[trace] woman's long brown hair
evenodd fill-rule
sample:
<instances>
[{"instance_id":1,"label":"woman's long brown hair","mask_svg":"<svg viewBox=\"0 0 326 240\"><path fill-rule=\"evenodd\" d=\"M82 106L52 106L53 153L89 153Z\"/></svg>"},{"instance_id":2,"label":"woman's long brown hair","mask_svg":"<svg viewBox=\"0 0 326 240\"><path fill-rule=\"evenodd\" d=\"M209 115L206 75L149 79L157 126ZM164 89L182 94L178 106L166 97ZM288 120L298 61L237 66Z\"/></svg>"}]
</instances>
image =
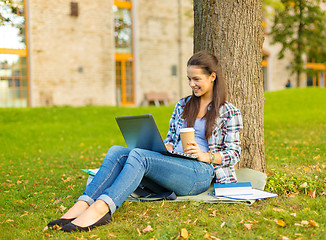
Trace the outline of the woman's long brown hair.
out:
<instances>
[{"instance_id":1,"label":"woman's long brown hair","mask_svg":"<svg viewBox=\"0 0 326 240\"><path fill-rule=\"evenodd\" d=\"M216 119L218 116L220 107L225 103L226 99L226 89L219 62L217 57L205 51L201 51L194 54L188 61L187 66L196 66L201 68L205 74L211 75L211 73L215 72L216 76L213 87L213 98L211 102L208 106L207 112L203 118L206 118L205 137L207 141L212 134L216 123ZM186 104L183 113L183 117L187 123L187 127L193 127L195 123L199 111L200 105L200 98L193 94L189 100Z\"/></svg>"}]
</instances>

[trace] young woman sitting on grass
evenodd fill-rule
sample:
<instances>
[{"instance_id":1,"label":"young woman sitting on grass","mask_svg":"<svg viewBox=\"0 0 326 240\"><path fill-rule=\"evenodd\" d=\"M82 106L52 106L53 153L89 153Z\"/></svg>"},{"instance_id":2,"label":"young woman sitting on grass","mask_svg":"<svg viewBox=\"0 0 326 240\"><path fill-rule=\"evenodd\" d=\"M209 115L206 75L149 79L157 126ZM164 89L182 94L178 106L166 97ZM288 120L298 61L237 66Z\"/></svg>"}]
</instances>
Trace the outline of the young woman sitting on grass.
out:
<instances>
[{"instance_id":1,"label":"young woman sitting on grass","mask_svg":"<svg viewBox=\"0 0 326 240\"><path fill-rule=\"evenodd\" d=\"M207 190L213 180L223 183L237 181L234 166L240 159L240 145L239 132L242 128L242 118L239 110L226 100L226 93L225 84L219 66L217 57L206 52L198 52L189 59L187 65L187 73L189 84L192 90L192 95L177 102L170 121L170 126L167 137L164 141L169 150L183 152L180 137L180 129L186 127L195 127L195 141L189 143L184 153L196 156L199 161L164 155L160 153L137 148L131 149L120 146L114 146L110 148L99 170L94 178L77 201L61 218L49 223L50 227L56 225L62 226L62 230L66 232L86 230L108 223L112 220L111 216L139 185L144 177L148 179L170 191L174 191L179 196L199 194Z\"/></svg>"}]
</instances>

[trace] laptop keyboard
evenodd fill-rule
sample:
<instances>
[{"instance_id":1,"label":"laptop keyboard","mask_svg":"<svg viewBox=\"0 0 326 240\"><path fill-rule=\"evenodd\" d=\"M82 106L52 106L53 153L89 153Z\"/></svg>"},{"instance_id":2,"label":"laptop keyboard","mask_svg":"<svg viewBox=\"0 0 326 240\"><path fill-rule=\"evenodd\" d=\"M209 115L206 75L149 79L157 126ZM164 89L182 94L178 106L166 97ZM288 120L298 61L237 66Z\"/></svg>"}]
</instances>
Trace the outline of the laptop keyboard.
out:
<instances>
[{"instance_id":1,"label":"laptop keyboard","mask_svg":"<svg viewBox=\"0 0 326 240\"><path fill-rule=\"evenodd\" d=\"M178 155L187 157L192 159L197 160L197 157L194 156L190 154L180 153L182 152L178 152L171 150L173 151L169 151L172 153Z\"/></svg>"}]
</instances>

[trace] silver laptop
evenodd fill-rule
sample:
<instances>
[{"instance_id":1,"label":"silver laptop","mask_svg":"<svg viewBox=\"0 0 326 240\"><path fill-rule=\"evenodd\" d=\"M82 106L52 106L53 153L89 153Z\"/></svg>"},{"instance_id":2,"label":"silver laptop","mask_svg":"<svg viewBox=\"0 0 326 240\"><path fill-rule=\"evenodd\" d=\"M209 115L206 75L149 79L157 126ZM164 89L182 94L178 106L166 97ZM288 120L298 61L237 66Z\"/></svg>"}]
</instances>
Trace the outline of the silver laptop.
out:
<instances>
[{"instance_id":1,"label":"silver laptop","mask_svg":"<svg viewBox=\"0 0 326 240\"><path fill-rule=\"evenodd\" d=\"M118 125L127 145L129 149L137 148L149 150L172 156L185 158L193 160L197 160L197 157L190 155L182 153L175 152L171 152L167 150L153 117L151 114L141 115L127 116L115 117Z\"/></svg>"}]
</instances>

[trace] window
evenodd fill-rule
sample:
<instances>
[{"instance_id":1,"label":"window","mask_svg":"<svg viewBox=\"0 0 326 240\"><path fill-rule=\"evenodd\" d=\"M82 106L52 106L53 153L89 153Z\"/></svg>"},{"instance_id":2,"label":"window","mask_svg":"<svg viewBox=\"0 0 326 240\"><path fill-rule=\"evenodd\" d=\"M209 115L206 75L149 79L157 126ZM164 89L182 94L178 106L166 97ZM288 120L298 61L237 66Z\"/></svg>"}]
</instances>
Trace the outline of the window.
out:
<instances>
[{"instance_id":1,"label":"window","mask_svg":"<svg viewBox=\"0 0 326 240\"><path fill-rule=\"evenodd\" d=\"M25 8L25 4L24 0L16 0L9 2L0 2L0 47L0 107L26 107L29 105L28 100L28 96L29 88L28 90L27 57L27 51L26 47L27 43L26 39Z\"/></svg>"},{"instance_id":2,"label":"window","mask_svg":"<svg viewBox=\"0 0 326 240\"><path fill-rule=\"evenodd\" d=\"M114 34L115 40L115 50L116 72L116 84L118 99L122 105L133 105L135 101L134 100L134 91L133 62L132 39L132 20L131 13L132 5L131 1L114 1L113 11L114 13L114 24L115 30Z\"/></svg>"}]
</instances>

